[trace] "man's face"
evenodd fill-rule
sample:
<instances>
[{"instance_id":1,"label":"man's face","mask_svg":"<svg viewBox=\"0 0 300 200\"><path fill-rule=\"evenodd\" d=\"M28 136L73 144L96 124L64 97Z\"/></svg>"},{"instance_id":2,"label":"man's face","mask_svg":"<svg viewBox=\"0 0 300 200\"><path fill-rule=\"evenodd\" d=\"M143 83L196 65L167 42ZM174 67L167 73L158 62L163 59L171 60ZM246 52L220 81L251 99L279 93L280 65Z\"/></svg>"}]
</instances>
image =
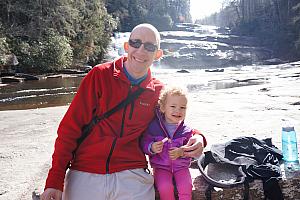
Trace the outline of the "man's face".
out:
<instances>
[{"instance_id":1,"label":"man's face","mask_svg":"<svg viewBox=\"0 0 300 200\"><path fill-rule=\"evenodd\" d=\"M128 59L126 63L126 68L130 74L131 75L136 78L139 78L145 75L155 59L157 59L161 56L157 55L160 53L157 47L158 47L158 42L155 33L150 29L146 27L141 27L136 29L131 33L130 40L129 42L125 43L125 49L128 54Z\"/></svg>"}]
</instances>

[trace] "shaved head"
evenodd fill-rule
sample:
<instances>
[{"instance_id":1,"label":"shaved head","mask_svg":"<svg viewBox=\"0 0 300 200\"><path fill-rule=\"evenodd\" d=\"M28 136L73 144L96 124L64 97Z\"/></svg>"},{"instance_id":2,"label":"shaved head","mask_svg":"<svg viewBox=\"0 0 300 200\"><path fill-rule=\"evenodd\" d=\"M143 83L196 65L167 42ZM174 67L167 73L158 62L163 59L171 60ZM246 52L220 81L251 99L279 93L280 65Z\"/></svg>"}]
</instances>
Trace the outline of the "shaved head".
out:
<instances>
[{"instance_id":1,"label":"shaved head","mask_svg":"<svg viewBox=\"0 0 300 200\"><path fill-rule=\"evenodd\" d=\"M158 47L159 49L160 47L160 35L157 29L152 25L147 23L142 23L144 24L140 24L136 26L135 26L131 32L130 36L131 38L131 35L135 34L135 32L137 32L142 29L151 31L154 35L156 39L156 44Z\"/></svg>"},{"instance_id":2,"label":"shaved head","mask_svg":"<svg viewBox=\"0 0 300 200\"><path fill-rule=\"evenodd\" d=\"M145 24L140 24L133 28L128 41L124 42L124 49L127 54L127 59L124 63L124 65L129 74L136 79L140 78L148 74L149 69L155 60L158 60L163 54L163 50L160 49L160 35L157 29L153 25L144 23ZM151 48L149 49L149 44Z\"/></svg>"}]
</instances>

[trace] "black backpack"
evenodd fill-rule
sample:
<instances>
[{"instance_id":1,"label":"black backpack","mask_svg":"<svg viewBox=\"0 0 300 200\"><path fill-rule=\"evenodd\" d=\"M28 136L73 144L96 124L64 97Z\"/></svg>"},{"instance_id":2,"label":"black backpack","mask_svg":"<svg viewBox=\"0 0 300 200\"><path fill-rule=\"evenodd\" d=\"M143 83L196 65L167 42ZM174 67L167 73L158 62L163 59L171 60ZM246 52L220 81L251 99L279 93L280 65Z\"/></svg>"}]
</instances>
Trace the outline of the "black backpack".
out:
<instances>
[{"instance_id":1,"label":"black backpack","mask_svg":"<svg viewBox=\"0 0 300 200\"><path fill-rule=\"evenodd\" d=\"M261 179L263 183L264 192L266 199L277 200L283 200L283 195L277 181L281 178L281 172L279 164L283 157L281 151L274 146L270 138L261 140L251 137L239 137L225 143L212 145L211 150L204 153L198 160L198 166L203 178L204 178L209 185L206 195L207 199L211 199L211 190L213 187L226 188L230 188L242 185L245 187L244 199L249 199L249 183L255 179Z\"/></svg>"}]
</instances>

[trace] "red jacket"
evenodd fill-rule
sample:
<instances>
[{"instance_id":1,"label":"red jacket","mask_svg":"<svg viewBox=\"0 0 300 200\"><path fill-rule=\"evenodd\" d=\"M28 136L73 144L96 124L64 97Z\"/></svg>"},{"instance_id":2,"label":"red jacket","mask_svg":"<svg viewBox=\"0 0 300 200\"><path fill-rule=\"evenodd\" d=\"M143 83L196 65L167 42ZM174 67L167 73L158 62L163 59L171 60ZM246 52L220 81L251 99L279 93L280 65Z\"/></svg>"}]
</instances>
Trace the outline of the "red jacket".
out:
<instances>
[{"instance_id":1,"label":"red jacket","mask_svg":"<svg viewBox=\"0 0 300 200\"><path fill-rule=\"evenodd\" d=\"M112 173L124 170L138 168L145 168L147 164L144 154L139 146L139 138L148 126L154 115L154 108L158 101L159 93L163 86L161 82L153 78L149 69L147 78L140 84L140 87L147 89L134 101L134 104L130 104L113 114L108 118L101 121L94 127L91 133L82 143L76 153L75 159L72 163L71 169L87 172L101 174ZM72 159L72 153L77 145L77 140L80 136L82 127L90 122L95 113L99 116L109 110L127 97L128 93L136 90L138 86L132 86L126 76L123 70L123 63L126 57L116 60L116 61L95 66L86 76L82 81L80 86L68 110L62 120L58 129L58 136L55 143L55 149L52 158L52 167L49 172L46 183L46 188L55 188L62 191L67 163Z\"/></svg>"}]
</instances>

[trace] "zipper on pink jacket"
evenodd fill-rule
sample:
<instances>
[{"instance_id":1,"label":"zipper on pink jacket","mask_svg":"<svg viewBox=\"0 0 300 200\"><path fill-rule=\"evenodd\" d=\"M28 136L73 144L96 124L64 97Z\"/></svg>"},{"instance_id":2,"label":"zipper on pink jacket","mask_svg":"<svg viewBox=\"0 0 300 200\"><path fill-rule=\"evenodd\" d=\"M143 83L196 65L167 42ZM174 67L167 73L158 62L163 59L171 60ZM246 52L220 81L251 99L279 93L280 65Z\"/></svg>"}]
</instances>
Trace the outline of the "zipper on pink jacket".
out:
<instances>
[{"instance_id":1,"label":"zipper on pink jacket","mask_svg":"<svg viewBox=\"0 0 300 200\"><path fill-rule=\"evenodd\" d=\"M175 134L178 130L180 126L183 122L184 121L180 122L181 123L177 126L176 130L175 130L173 135L171 136L173 137L169 137L169 135L165 129L163 123L162 125L162 121L161 118L157 118L160 120L158 120L161 127L161 128L167 137L171 139L170 147L172 148L172 140ZM173 174L173 162L170 158L171 164L171 170Z\"/></svg>"},{"instance_id":2,"label":"zipper on pink jacket","mask_svg":"<svg viewBox=\"0 0 300 200\"><path fill-rule=\"evenodd\" d=\"M182 122L177 126L177 127L172 136L170 139L171 139L171 146L172 148L173 138L175 134L179 128ZM171 168L172 174L174 172L173 165L173 160L171 160Z\"/></svg>"}]
</instances>

